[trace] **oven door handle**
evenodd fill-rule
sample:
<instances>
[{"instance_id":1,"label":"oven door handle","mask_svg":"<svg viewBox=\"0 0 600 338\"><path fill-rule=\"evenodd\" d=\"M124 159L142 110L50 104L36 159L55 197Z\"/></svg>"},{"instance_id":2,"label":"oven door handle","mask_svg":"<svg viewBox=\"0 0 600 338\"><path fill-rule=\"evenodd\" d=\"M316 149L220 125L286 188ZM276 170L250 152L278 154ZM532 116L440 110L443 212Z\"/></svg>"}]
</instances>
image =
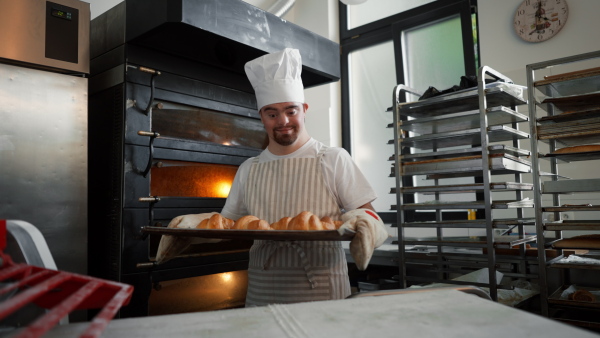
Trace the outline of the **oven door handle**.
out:
<instances>
[{"instance_id":1,"label":"oven door handle","mask_svg":"<svg viewBox=\"0 0 600 338\"><path fill-rule=\"evenodd\" d=\"M153 154L154 150L153 145L155 138L159 137L161 135L160 134L156 132L138 131L138 135L142 136L146 136L150 137L149 146L149 157L147 165L145 169L142 174L145 179L151 168L153 161Z\"/></svg>"}]
</instances>

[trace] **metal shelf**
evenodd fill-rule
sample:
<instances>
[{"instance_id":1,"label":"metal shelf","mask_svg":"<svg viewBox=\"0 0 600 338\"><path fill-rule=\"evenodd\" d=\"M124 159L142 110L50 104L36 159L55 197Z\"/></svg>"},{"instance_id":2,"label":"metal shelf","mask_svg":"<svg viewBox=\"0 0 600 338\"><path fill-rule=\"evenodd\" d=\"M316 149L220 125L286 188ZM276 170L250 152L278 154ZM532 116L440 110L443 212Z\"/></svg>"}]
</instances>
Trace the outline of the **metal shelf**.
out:
<instances>
[{"instance_id":1,"label":"metal shelf","mask_svg":"<svg viewBox=\"0 0 600 338\"><path fill-rule=\"evenodd\" d=\"M561 193L591 192L600 191L600 178L598 179L577 179L554 181L548 181L542 183L542 194Z\"/></svg>"},{"instance_id":2,"label":"metal shelf","mask_svg":"<svg viewBox=\"0 0 600 338\"><path fill-rule=\"evenodd\" d=\"M416 186L418 187L405 187L401 189L402 194L413 193L468 193L485 190L484 184L480 183L478 184L470 184L448 185ZM528 183L506 182L500 182L496 183L491 183L490 190L502 190L506 191L513 190L519 190L528 191L533 190L533 185ZM393 189L391 193L395 193L395 189Z\"/></svg>"},{"instance_id":3,"label":"metal shelf","mask_svg":"<svg viewBox=\"0 0 600 338\"><path fill-rule=\"evenodd\" d=\"M398 103L398 86L394 89L393 123L387 126L394 129L394 139L388 142L394 145L394 154L389 159L393 161L391 177L396 177L396 186L390 192L396 194L397 202L391 209L397 211L398 238L401 286L413 281L454 283L448 277L452 274L468 273L475 269L488 268L490 283L478 283L490 289L491 299L498 300L498 289L508 288L494 279L499 266L494 254L494 248L501 246L511 247L515 245L523 248L526 243L535 241L535 236L498 236L493 229L505 229L507 233L525 234L524 225L533 225L532 220L523 217L523 209L533 207L533 202L521 196L523 191L532 191L533 185L521 183L521 174L531 172L531 163L524 158L531 153L519 146L520 140L529 139L529 134L518 129L519 123L530 121L529 117L517 112L516 106L527 103L523 98L524 87L513 84L511 80L485 65L479 69L477 87L416 102ZM510 264L518 264L511 271L511 278L534 279L538 276L527 272L529 263L514 259ZM423 238L405 238L403 234L406 228L435 230L435 237ZM485 236L471 237L455 237L457 229L476 229L485 231ZM436 278L417 277L410 272L414 269L431 269L435 267ZM439 178L470 177L473 183L461 184L449 182L440 185ZM513 209L514 218L499 219L492 214L495 209ZM456 202L450 194L474 193L476 201ZM427 247L427 257L421 257L422 262L413 265L415 252L409 249ZM514 182L491 182L491 175L508 174L514 175ZM424 175L431 185L414 187L410 182L412 177ZM435 195L435 202L414 203L415 194ZM510 192L513 196L495 201L492 197L492 191ZM453 201L439 201L442 193ZM484 84L490 78L496 79L494 83ZM469 219L448 220L457 216ZM460 255L449 256L449 250ZM422 221L432 216L435 221ZM405 268L408 263L412 265L410 271ZM451 210L468 210L468 212L456 212ZM421 214L418 210L431 210ZM415 133L406 138L407 132ZM484 255L481 249L488 250ZM490 144L504 142L509 144Z\"/></svg>"},{"instance_id":4,"label":"metal shelf","mask_svg":"<svg viewBox=\"0 0 600 338\"><path fill-rule=\"evenodd\" d=\"M402 139L399 141L403 147L410 147L425 150L429 149L481 144L481 131L479 127L467 130L424 135ZM529 134L503 125L498 126L492 126L488 128L488 134L489 142L501 142L525 139L529 139ZM393 139L388 144L394 144Z\"/></svg>"},{"instance_id":5,"label":"metal shelf","mask_svg":"<svg viewBox=\"0 0 600 338\"><path fill-rule=\"evenodd\" d=\"M582 93L591 93L599 90L600 76L600 68L593 68L564 74L555 75L546 77L544 80L536 81L534 84L535 88L544 94L550 96L567 96Z\"/></svg>"},{"instance_id":6,"label":"metal shelf","mask_svg":"<svg viewBox=\"0 0 600 338\"><path fill-rule=\"evenodd\" d=\"M484 209L486 205L485 201L471 201L459 202L451 201L447 202L439 201L431 201L433 202L405 204L401 206L401 210L434 210L449 209L447 210L456 209ZM518 201L494 201L491 206L494 209L530 208L533 207L533 201L528 199L524 200Z\"/></svg>"},{"instance_id":7,"label":"metal shelf","mask_svg":"<svg viewBox=\"0 0 600 338\"><path fill-rule=\"evenodd\" d=\"M477 89L469 89L420 101L403 104L399 107L400 114L416 118L422 118L475 110L479 110L479 94ZM487 107L494 107L501 106L510 107L528 103L523 99L523 87L509 83L493 83L487 85L485 90L487 103Z\"/></svg>"},{"instance_id":8,"label":"metal shelf","mask_svg":"<svg viewBox=\"0 0 600 338\"><path fill-rule=\"evenodd\" d=\"M414 162L409 162L403 163L401 170L401 175L424 175L466 173L475 172L481 172L483 167L481 155L476 155L452 159L443 159ZM513 156L504 154L495 154L490 156L489 161L489 169L497 173L530 172L530 164L529 162Z\"/></svg>"},{"instance_id":9,"label":"metal shelf","mask_svg":"<svg viewBox=\"0 0 600 338\"><path fill-rule=\"evenodd\" d=\"M560 66L585 61L589 63L592 59L597 63L600 59L600 51L527 65L528 92L530 121L537 121L530 124L531 143L532 159L532 168L540 169L539 160L544 159L550 160L551 174L559 177L559 164L563 162L591 161L600 159L600 151L591 151L575 153L554 153L556 149L565 146L587 145L600 142L600 85L600 68L595 68L549 76L541 80L534 80L539 71L555 66L560 72ZM538 247L554 247L560 255L550 259L545 255L537 255L540 268L540 304L542 316L551 316L551 308L567 307L571 310L580 309L600 308L600 302L585 302L562 299L561 294L571 285L565 284L553 293L548 289L551 282L546 268L558 268L560 272L560 279L566 283L577 283L577 287L583 280L575 281L577 274L571 274L570 269L600 270L598 267L575 263L558 263L569 249L594 250L583 246L591 246L574 242L568 243L563 237L563 230L576 231L597 232L600 228L600 220L563 220L559 222L544 222L543 212L579 212L600 211L600 206L586 205L561 205L561 194L580 193L600 193L600 178L582 179L571 179L555 181L542 181L542 173L534 169L533 175L536 229L538 235L548 231L551 237L539 236ZM586 320L565 320L572 324L590 327L598 326L597 320ZM542 154L538 151L540 142L548 143L550 150L550 154ZM543 206L542 194L551 195L551 206ZM538 105L535 98L536 90L547 96ZM586 278L584 284L599 284L591 278ZM600 291L597 287L588 290Z\"/></svg>"},{"instance_id":10,"label":"metal shelf","mask_svg":"<svg viewBox=\"0 0 600 338\"><path fill-rule=\"evenodd\" d=\"M582 230L587 231L596 230L600 230L600 221L584 221L586 220L578 221L563 220L560 222L543 223L544 230L554 231L571 230Z\"/></svg>"},{"instance_id":11,"label":"metal shelf","mask_svg":"<svg viewBox=\"0 0 600 338\"><path fill-rule=\"evenodd\" d=\"M473 111L461 112L447 115L435 116L407 121L401 121L400 126L402 130L414 132L422 135L427 134L466 130L479 127L481 117L478 109ZM511 123L518 123L528 121L528 117L507 107L500 106L488 109L486 114L489 126Z\"/></svg>"},{"instance_id":12,"label":"metal shelf","mask_svg":"<svg viewBox=\"0 0 600 338\"><path fill-rule=\"evenodd\" d=\"M471 148L465 148L440 151L429 152L410 154L402 154L397 157L402 161L409 160L418 160L435 159L450 158L462 156L465 156L482 153L482 146L476 146ZM488 146L488 152L491 154L503 153L515 156L530 156L530 151L501 144L493 145ZM393 161L396 155L392 155L389 160Z\"/></svg>"}]
</instances>

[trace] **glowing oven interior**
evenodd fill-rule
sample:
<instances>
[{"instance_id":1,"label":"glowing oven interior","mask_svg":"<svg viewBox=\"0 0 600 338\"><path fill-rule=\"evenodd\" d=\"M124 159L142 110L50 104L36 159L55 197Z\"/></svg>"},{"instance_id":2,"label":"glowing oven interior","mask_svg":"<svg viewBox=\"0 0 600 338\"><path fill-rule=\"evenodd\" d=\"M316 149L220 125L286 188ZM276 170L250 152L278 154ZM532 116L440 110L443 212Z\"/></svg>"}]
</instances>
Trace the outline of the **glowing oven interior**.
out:
<instances>
[{"instance_id":1,"label":"glowing oven interior","mask_svg":"<svg viewBox=\"0 0 600 338\"><path fill-rule=\"evenodd\" d=\"M150 192L152 196L192 197L215 198L227 198L234 178L239 166L216 164L173 161L161 161L151 169L150 183Z\"/></svg>"}]
</instances>

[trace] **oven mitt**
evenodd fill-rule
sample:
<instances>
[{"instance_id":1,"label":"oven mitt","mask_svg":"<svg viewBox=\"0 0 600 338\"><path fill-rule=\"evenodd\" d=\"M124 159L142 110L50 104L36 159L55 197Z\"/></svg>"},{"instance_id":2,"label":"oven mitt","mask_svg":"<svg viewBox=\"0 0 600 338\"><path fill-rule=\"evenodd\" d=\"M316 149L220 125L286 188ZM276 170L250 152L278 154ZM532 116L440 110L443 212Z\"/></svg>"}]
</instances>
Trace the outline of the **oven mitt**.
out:
<instances>
[{"instance_id":1,"label":"oven mitt","mask_svg":"<svg viewBox=\"0 0 600 338\"><path fill-rule=\"evenodd\" d=\"M375 248L381 246L389 236L386 228L380 217L373 211L369 209L358 209L347 212L341 216L341 220L344 222L338 230L343 235L345 228L357 232L350 244L350 252L359 270L364 271L367 267L372 256Z\"/></svg>"},{"instance_id":2,"label":"oven mitt","mask_svg":"<svg viewBox=\"0 0 600 338\"><path fill-rule=\"evenodd\" d=\"M191 237L184 237L167 235L163 235L160 241L156 257L156 264L162 264L175 257L192 244L209 243L215 243L221 241L220 239L211 239ZM168 224L168 228L195 228L202 221L209 218L217 212L211 212L213 213L192 214L177 216Z\"/></svg>"}]
</instances>

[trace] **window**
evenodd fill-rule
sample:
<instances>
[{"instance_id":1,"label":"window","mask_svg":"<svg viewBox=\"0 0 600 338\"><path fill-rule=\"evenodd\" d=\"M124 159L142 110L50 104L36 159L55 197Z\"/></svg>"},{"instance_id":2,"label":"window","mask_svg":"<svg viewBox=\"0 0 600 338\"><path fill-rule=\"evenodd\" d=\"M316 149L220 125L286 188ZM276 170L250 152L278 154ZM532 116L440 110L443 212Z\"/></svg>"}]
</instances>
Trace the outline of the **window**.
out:
<instances>
[{"instance_id":1,"label":"window","mask_svg":"<svg viewBox=\"0 0 600 338\"><path fill-rule=\"evenodd\" d=\"M395 84L405 84L423 92L431 85L439 89L445 89L459 83L461 75L476 75L477 70L476 19L476 0L443 0L433 1L421 0L422 5L414 8L415 1L403 2L414 7L393 15L372 21L356 18L379 18L382 12L378 2L387 0L370 0L363 4L352 6L364 14L357 14L346 5L340 4L340 29L342 77L342 146L351 153L360 168L374 187L379 197L373 205L387 223L396 222L396 213L391 211L391 205L396 204L396 197L389 192L395 185L395 178L390 177L392 162L388 160L394 152L393 145L386 144L393 138L393 130L386 126L392 122L392 114L388 109L392 104L392 92ZM393 13L397 6L386 13ZM375 13L367 13L372 7Z\"/></svg>"}]
</instances>

